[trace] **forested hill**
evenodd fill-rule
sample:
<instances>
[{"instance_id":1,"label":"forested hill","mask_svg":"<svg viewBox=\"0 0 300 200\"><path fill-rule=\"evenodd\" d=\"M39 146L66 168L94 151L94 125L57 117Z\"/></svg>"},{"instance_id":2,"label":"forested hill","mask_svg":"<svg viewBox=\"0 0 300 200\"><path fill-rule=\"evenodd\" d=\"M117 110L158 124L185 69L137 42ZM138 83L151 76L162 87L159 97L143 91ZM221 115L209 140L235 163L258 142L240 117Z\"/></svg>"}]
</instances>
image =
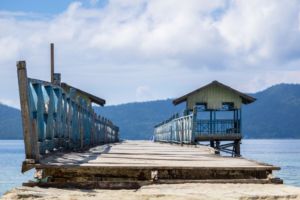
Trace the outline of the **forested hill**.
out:
<instances>
[{"instance_id":1,"label":"forested hill","mask_svg":"<svg viewBox=\"0 0 300 200\"><path fill-rule=\"evenodd\" d=\"M300 84L280 84L271 87L263 91L252 94L257 100L256 102L247 106L244 106L243 113L243 131L245 136L251 138L300 138Z\"/></svg>"},{"instance_id":2,"label":"forested hill","mask_svg":"<svg viewBox=\"0 0 300 200\"><path fill-rule=\"evenodd\" d=\"M22 128L21 123L22 125L21 119L21 115L19 110L2 104L0 102L0 139L22 139Z\"/></svg>"},{"instance_id":3,"label":"forested hill","mask_svg":"<svg viewBox=\"0 0 300 200\"><path fill-rule=\"evenodd\" d=\"M183 105L179 106L173 106L171 98L166 100L162 100L145 102L122 104L123 105L101 107L96 108L97 112L106 117L110 119L121 128L121 138L132 139L151 139L153 132L153 127L157 124L166 119L177 112L182 112L183 108Z\"/></svg>"},{"instance_id":4,"label":"forested hill","mask_svg":"<svg viewBox=\"0 0 300 200\"><path fill-rule=\"evenodd\" d=\"M245 138L300 138L300 84L280 84L271 87L265 90L251 95L257 98L257 102L243 107L243 131ZM145 102L131 103L112 106L100 107L95 108L98 113L109 118L120 127L121 137L128 139L150 139L153 133L153 129L154 125L168 118L174 113L183 111L185 105L173 106L171 98L166 100L162 100ZM0 139L18 139L22 137L20 112L16 109L0 104Z\"/></svg>"}]
</instances>

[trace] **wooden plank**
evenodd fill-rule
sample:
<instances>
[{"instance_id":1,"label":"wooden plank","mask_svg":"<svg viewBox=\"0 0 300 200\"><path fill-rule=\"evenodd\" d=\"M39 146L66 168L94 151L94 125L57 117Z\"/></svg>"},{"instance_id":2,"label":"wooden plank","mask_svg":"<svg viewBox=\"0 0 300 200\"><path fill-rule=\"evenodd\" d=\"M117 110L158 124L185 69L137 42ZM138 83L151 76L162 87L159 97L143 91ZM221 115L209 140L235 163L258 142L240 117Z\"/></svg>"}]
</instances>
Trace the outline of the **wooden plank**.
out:
<instances>
[{"instance_id":1,"label":"wooden plank","mask_svg":"<svg viewBox=\"0 0 300 200\"><path fill-rule=\"evenodd\" d=\"M95 147L83 152L72 152L68 153L58 152L49 156L44 158L39 164L34 164L28 167L34 166L37 169L43 171L43 178L49 177L47 183L39 183L31 185L43 186L91 188L108 188L112 189L117 188L128 188L132 187L132 183L139 185L158 183L168 184L177 183L278 183L282 183L282 180L272 178L272 171L280 169L278 167L253 161L243 158L224 157L214 154L212 148L204 146L194 146L188 145L184 146L159 143L147 141L124 141L120 143L108 144Z\"/></svg>"},{"instance_id":2,"label":"wooden plank","mask_svg":"<svg viewBox=\"0 0 300 200\"><path fill-rule=\"evenodd\" d=\"M270 165L256 162L243 158L223 157L214 154L214 150L212 148L203 146L183 146L150 142L146 141L123 141L125 142L99 146L84 152L74 152L66 153L58 152L50 156L43 159L40 164L43 166L56 166L65 167L69 166L78 167L90 166L101 167L113 167L154 168L176 168L219 169L230 170L235 169L256 170L260 169L269 170L276 170L280 168Z\"/></svg>"}]
</instances>

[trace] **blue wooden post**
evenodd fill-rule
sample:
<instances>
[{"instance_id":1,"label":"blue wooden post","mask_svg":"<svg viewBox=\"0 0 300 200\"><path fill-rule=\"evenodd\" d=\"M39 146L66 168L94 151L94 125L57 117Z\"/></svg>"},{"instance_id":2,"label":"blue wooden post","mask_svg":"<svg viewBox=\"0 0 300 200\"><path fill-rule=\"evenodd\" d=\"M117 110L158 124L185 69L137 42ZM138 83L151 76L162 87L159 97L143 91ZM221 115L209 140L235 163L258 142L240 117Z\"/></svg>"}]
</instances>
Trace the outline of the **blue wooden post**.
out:
<instances>
[{"instance_id":1,"label":"blue wooden post","mask_svg":"<svg viewBox=\"0 0 300 200\"><path fill-rule=\"evenodd\" d=\"M61 129L63 137L63 147L67 149L68 147L69 149L69 138L70 140L68 133L68 127L67 129L68 125L67 114L68 113L67 108L67 102L65 93L62 93L62 111L61 116L62 114L62 120L61 118L62 125Z\"/></svg>"},{"instance_id":2,"label":"blue wooden post","mask_svg":"<svg viewBox=\"0 0 300 200\"><path fill-rule=\"evenodd\" d=\"M53 87L54 103L54 144L56 149L59 149L62 145L62 121L61 123L62 117L62 100L61 91L59 88L55 87L54 89Z\"/></svg>"},{"instance_id":3,"label":"blue wooden post","mask_svg":"<svg viewBox=\"0 0 300 200\"><path fill-rule=\"evenodd\" d=\"M242 108L239 109L240 114L239 121L239 133L242 134Z\"/></svg>"},{"instance_id":4,"label":"blue wooden post","mask_svg":"<svg viewBox=\"0 0 300 200\"><path fill-rule=\"evenodd\" d=\"M38 138L38 145L40 153L40 154L44 154L46 150L45 144L46 130L46 123L44 118L45 108L44 97L42 91L42 85L37 83L33 83L35 84L32 84L34 89L32 90L35 92L31 92L36 94L37 102L37 120Z\"/></svg>"},{"instance_id":5,"label":"blue wooden post","mask_svg":"<svg viewBox=\"0 0 300 200\"><path fill-rule=\"evenodd\" d=\"M72 114L73 110L72 109L72 105L69 95L68 95L64 98L66 98L66 105L67 103L66 108L67 112L66 117L67 125L66 129L67 128L68 145L68 149L72 149L74 146L73 142L72 127L71 121L72 119Z\"/></svg>"},{"instance_id":6,"label":"blue wooden post","mask_svg":"<svg viewBox=\"0 0 300 200\"><path fill-rule=\"evenodd\" d=\"M44 117L46 117L46 149L47 151L51 151L53 149L54 145L53 141L54 131L54 122L53 124L54 118L54 109L53 90L51 86L45 86L45 89L44 97L46 97L45 102L45 110Z\"/></svg>"},{"instance_id":7,"label":"blue wooden post","mask_svg":"<svg viewBox=\"0 0 300 200\"><path fill-rule=\"evenodd\" d=\"M84 126L84 121L83 110L79 102L78 105L78 114L79 112L78 119L79 132L80 148L83 148L84 146L84 132L83 128L84 130L83 124Z\"/></svg>"},{"instance_id":8,"label":"blue wooden post","mask_svg":"<svg viewBox=\"0 0 300 200\"><path fill-rule=\"evenodd\" d=\"M191 143L193 144L195 143L195 139L197 128L197 106L194 106L193 110L192 123L192 130Z\"/></svg>"}]
</instances>

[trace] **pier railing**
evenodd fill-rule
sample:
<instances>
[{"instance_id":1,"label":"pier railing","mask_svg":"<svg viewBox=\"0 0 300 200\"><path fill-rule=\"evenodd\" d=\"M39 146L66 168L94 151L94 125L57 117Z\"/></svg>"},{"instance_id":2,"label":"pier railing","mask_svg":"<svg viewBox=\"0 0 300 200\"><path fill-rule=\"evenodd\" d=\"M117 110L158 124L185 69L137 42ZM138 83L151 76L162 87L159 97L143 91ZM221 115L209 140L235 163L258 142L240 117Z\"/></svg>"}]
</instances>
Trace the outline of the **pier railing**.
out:
<instances>
[{"instance_id":1,"label":"pier railing","mask_svg":"<svg viewBox=\"0 0 300 200\"><path fill-rule=\"evenodd\" d=\"M197 120L196 123L196 130L195 128L196 134L221 134L236 133L240 133L239 127L236 126L240 120L221 119L219 120L213 120L215 121L207 120Z\"/></svg>"},{"instance_id":2,"label":"pier railing","mask_svg":"<svg viewBox=\"0 0 300 200\"><path fill-rule=\"evenodd\" d=\"M17 64L19 88L23 128L23 133L25 145L26 162L32 163L38 163L41 158L49 153L61 150L66 151L79 151L97 145L119 141L118 133L119 129L109 120L96 114L93 109L90 103L73 88L66 92L59 84L53 84L49 82L33 79L27 77L26 66L25 61L19 61Z\"/></svg>"},{"instance_id":3,"label":"pier railing","mask_svg":"<svg viewBox=\"0 0 300 200\"><path fill-rule=\"evenodd\" d=\"M156 126L154 132L154 140L157 141L163 142L182 143L191 143L193 140L194 135L193 134L193 114L191 114L186 116L180 117L173 116L171 119L164 122Z\"/></svg>"},{"instance_id":4,"label":"pier railing","mask_svg":"<svg viewBox=\"0 0 300 200\"><path fill-rule=\"evenodd\" d=\"M229 139L241 139L240 120L222 119L213 120L199 119L197 117L198 113L196 107L192 114L187 115L180 117L177 115L172 116L169 120L167 120L155 126L154 133L154 140L159 142L182 143L189 144L193 144L198 141L204 140Z\"/></svg>"}]
</instances>

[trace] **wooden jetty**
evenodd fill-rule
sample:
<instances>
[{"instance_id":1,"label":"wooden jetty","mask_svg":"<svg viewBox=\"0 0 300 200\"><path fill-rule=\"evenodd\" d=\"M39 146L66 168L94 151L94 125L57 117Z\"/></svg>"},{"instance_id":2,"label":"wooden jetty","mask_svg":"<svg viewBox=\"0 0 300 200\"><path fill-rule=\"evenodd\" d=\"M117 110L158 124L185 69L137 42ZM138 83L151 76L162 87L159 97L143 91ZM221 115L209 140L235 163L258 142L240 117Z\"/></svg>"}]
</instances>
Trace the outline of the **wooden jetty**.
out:
<instances>
[{"instance_id":1,"label":"wooden jetty","mask_svg":"<svg viewBox=\"0 0 300 200\"><path fill-rule=\"evenodd\" d=\"M33 165L37 170L40 175L38 182L25 183L24 186L59 187L93 188L126 189L138 188L144 185L152 184L173 183L274 183L279 180L272 177L272 171L280 168L242 158L224 157L215 154L213 148L202 146L182 146L163 143L157 143L149 141L123 141L123 142L98 146L84 152L72 152L68 153L58 152L40 161L40 163Z\"/></svg>"},{"instance_id":2,"label":"wooden jetty","mask_svg":"<svg viewBox=\"0 0 300 200\"><path fill-rule=\"evenodd\" d=\"M22 167L22 172L36 168L35 182L23 183L27 186L94 188L107 188L111 189L138 188L144 185L152 184L175 183L283 183L280 179L275 179L272 175L273 170L279 170L278 167L245 159L240 157L241 123L241 103L252 103L255 99L217 82L199 89L174 101L174 105L187 100L187 108L182 116L177 115L155 127L154 136L155 142L149 141L119 141L119 129L114 123L102 116L97 115L93 110L92 102L104 106L105 100L74 87L66 83L61 83L61 75L54 72L54 45L51 45L51 82L28 78L25 61L17 61L17 67L26 158ZM222 111L228 112L232 114L233 119L218 119L215 114ZM220 150L231 152L234 157L227 157L216 155ZM200 146L199 141L208 140L211 146ZM209 113L209 119L202 119L202 113ZM230 141L234 143L220 145L220 141ZM233 150L228 150L229 146L233 146Z\"/></svg>"}]
</instances>

